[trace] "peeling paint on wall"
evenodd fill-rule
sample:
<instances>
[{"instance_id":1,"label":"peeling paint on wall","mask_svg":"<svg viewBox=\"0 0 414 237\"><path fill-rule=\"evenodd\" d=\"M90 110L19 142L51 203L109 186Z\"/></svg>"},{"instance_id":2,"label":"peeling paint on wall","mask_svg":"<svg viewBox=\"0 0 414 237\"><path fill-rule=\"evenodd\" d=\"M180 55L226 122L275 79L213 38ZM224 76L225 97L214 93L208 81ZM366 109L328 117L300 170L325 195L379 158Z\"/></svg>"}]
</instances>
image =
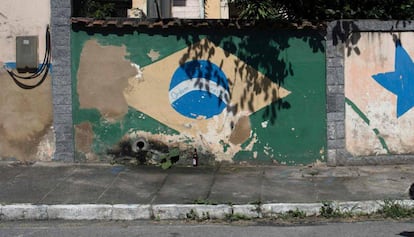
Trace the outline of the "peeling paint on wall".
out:
<instances>
[{"instance_id":1,"label":"peeling paint on wall","mask_svg":"<svg viewBox=\"0 0 414 237\"><path fill-rule=\"evenodd\" d=\"M122 118L127 112L128 106L122 94L127 85L127 79L137 74L135 67L131 66L131 62L124 59L127 53L125 47L104 46L100 45L94 40L90 40L84 44L78 72L78 92L79 96L80 108L94 108L98 109L102 116L109 121L113 121Z\"/></svg>"},{"instance_id":2,"label":"peeling paint on wall","mask_svg":"<svg viewBox=\"0 0 414 237\"><path fill-rule=\"evenodd\" d=\"M91 148L93 141L94 134L90 123L85 122L75 126L75 134L76 148L77 150L82 152L87 153L92 151Z\"/></svg>"},{"instance_id":3,"label":"peeling paint on wall","mask_svg":"<svg viewBox=\"0 0 414 237\"><path fill-rule=\"evenodd\" d=\"M248 116L241 116L234 126L233 130L229 138L229 140L232 144L236 145L244 143L250 136L251 132L251 126L250 121Z\"/></svg>"},{"instance_id":4,"label":"peeling paint on wall","mask_svg":"<svg viewBox=\"0 0 414 237\"><path fill-rule=\"evenodd\" d=\"M53 127L51 127L43 137L41 137L39 144L37 148L36 158L34 158L38 161L50 161L54 154L55 153L56 145L55 135Z\"/></svg>"},{"instance_id":5,"label":"peeling paint on wall","mask_svg":"<svg viewBox=\"0 0 414 237\"><path fill-rule=\"evenodd\" d=\"M272 81L261 73L256 71L239 59L206 40L202 40L186 49L181 50L157 62L143 68L143 76L144 80L140 81L129 79L129 86L125 91L124 95L128 105L144 113L174 129L184 135L190 137L200 146L206 147L214 153L221 154L223 149L217 141L222 140L230 145L225 154L219 157L229 160L242 149L239 145L249 137L251 131L241 131L249 128L248 116L276 100L288 96L290 92ZM194 115L185 115L174 107L171 98L170 82L177 74L177 69L186 66L190 62L202 68L184 68L182 73L187 79L188 84L175 92L180 98L194 91L201 94L194 100L194 96L179 100L188 114L194 113ZM223 82L211 82L205 79L206 75L202 70L203 66L212 71L213 65L219 65L223 75L221 80L229 80L231 87L228 95L220 91L218 84ZM213 96L218 99L201 103L205 99L211 100ZM230 110L235 107L239 110L236 114ZM246 87L246 81L256 87ZM238 68L234 68L234 61L238 61ZM208 61L193 61L195 60L208 60L209 64L201 64ZM254 92L254 90L264 90L259 94ZM209 72L213 76L218 72ZM265 96L272 93L276 96ZM188 57L190 61L182 61ZM216 52L209 56L210 51ZM219 99L219 92L223 98ZM252 100L242 99L248 97ZM264 83L267 87L261 87ZM228 59L223 62L223 58ZM182 65L177 65L178 61Z\"/></svg>"},{"instance_id":6,"label":"peeling paint on wall","mask_svg":"<svg viewBox=\"0 0 414 237\"><path fill-rule=\"evenodd\" d=\"M156 32L146 33L134 32L130 34L118 35L88 34L82 31L72 33L72 52L75 78L73 84L77 91L74 97L74 124L80 135L84 124L91 124L86 130L93 133L93 141L89 148L78 146L77 151L84 154L91 151L101 159L124 144L140 137L149 141L158 141L171 148L179 148L181 154L186 154L196 148L200 153L200 160L213 158L217 161L247 161L298 164L312 163L325 157L320 147L325 147L325 65L322 40L319 36L293 33L269 34L263 31L246 33L251 35L233 35L223 32L206 35L199 33L192 35L176 35L167 29L161 34ZM100 95L93 87L100 81L108 81L107 85ZM122 77L113 74L98 72L102 68L112 69L111 73L127 71ZM122 97L122 103L114 103L109 98ZM90 65L97 68L92 73L86 72ZM108 116L106 111L118 111L115 116ZM89 93L93 93L98 96L84 97ZM103 59L110 53L112 59ZM262 44L269 44L265 51ZM81 141L83 135L74 138ZM303 120L312 117L315 121Z\"/></svg>"},{"instance_id":7,"label":"peeling paint on wall","mask_svg":"<svg viewBox=\"0 0 414 237\"><path fill-rule=\"evenodd\" d=\"M345 58L345 95L347 99L345 128L346 134L346 149L355 156L395 154L414 154L414 140L413 125L414 113L412 99L414 95L414 90L409 80L413 78L408 74L414 70L411 58L414 54L414 48L411 43L414 36L413 32L404 32L394 35L376 32L378 33L362 33L357 45L361 50L359 55L353 54Z\"/></svg>"}]
</instances>

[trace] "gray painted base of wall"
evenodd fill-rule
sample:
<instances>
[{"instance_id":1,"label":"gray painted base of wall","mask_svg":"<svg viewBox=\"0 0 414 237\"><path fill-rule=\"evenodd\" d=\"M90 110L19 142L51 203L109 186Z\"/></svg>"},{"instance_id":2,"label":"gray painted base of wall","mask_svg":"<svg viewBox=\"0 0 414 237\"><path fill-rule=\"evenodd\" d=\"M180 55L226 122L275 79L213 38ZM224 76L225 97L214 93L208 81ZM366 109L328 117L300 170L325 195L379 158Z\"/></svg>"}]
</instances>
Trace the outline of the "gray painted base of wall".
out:
<instances>
[{"instance_id":1,"label":"gray painted base of wall","mask_svg":"<svg viewBox=\"0 0 414 237\"><path fill-rule=\"evenodd\" d=\"M384 155L380 156L374 156L352 157L348 157L328 158L327 166L355 166L376 165L395 165L410 164L414 164L414 155L393 155L391 156L387 155Z\"/></svg>"}]
</instances>

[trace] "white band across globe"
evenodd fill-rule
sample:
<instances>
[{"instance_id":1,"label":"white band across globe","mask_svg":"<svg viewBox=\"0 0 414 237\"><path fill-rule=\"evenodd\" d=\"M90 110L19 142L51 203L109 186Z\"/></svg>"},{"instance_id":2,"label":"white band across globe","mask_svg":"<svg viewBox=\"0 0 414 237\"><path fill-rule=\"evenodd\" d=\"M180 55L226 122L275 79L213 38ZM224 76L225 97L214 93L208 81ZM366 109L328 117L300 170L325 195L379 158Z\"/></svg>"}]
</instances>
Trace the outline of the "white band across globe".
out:
<instances>
[{"instance_id":1,"label":"white band across globe","mask_svg":"<svg viewBox=\"0 0 414 237\"><path fill-rule=\"evenodd\" d=\"M210 118L221 113L226 108L228 103L230 100L230 95L227 77L221 69L217 65L206 60L193 60L182 65L175 71L171 80L169 91L169 100L173 108L179 113L187 117L195 119L202 117L205 118Z\"/></svg>"},{"instance_id":2,"label":"white band across globe","mask_svg":"<svg viewBox=\"0 0 414 237\"><path fill-rule=\"evenodd\" d=\"M227 103L229 100L229 93L225 88L213 81L203 78L192 78L192 79L185 81L184 81L177 85L169 91L169 97L170 103L173 103L178 99L184 95L190 92L195 91L204 91L216 96L217 97L223 100ZM195 82L202 84L200 85L205 85L200 88L194 87Z\"/></svg>"}]
</instances>

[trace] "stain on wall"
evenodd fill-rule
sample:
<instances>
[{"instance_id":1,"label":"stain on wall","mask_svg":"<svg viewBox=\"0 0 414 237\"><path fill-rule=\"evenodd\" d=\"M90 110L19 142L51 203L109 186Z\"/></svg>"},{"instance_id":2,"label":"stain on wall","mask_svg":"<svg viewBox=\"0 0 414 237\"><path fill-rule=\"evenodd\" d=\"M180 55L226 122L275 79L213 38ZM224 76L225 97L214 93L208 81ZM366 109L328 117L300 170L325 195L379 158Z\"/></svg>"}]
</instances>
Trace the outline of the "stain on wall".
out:
<instances>
[{"instance_id":1,"label":"stain on wall","mask_svg":"<svg viewBox=\"0 0 414 237\"><path fill-rule=\"evenodd\" d=\"M217 161L264 162L287 164L308 164L324 159L325 139L325 65L323 40L316 31L282 31L273 34L263 30L247 30L242 34L238 31L224 31L208 32L192 29L193 34L183 34L169 29L155 30L141 32L133 31L122 34L101 33L78 30L73 32L72 41L73 86L77 92L73 98L75 127L81 132L83 124L90 124L93 133L92 152L102 159L108 156L108 152L126 141L142 138L166 144L171 148L179 148L182 154L197 148L201 159L208 156ZM90 151L84 147L77 151L83 153ZM104 86L96 85L104 81L108 84Z\"/></svg>"},{"instance_id":2,"label":"stain on wall","mask_svg":"<svg viewBox=\"0 0 414 237\"><path fill-rule=\"evenodd\" d=\"M0 5L0 87L2 91L0 94L0 160L39 161L51 161L55 150L55 139L52 124L53 119L52 108L51 75L49 75L41 86L31 90L26 90L22 89L15 84L9 74L4 70L3 65L11 69L15 69L16 59L16 36L38 36L39 41L38 48L38 52L39 62L42 62L45 50L46 32L47 25L50 23L50 0L29 1L21 0L15 0L11 1L3 1ZM41 78L22 82L33 85ZM24 73L20 76L27 76Z\"/></svg>"},{"instance_id":3,"label":"stain on wall","mask_svg":"<svg viewBox=\"0 0 414 237\"><path fill-rule=\"evenodd\" d=\"M97 158L92 151L92 147L94 136L91 123L85 122L75 126L75 143L76 151L79 152L85 156L85 159L90 161L94 160L98 160Z\"/></svg>"},{"instance_id":4,"label":"stain on wall","mask_svg":"<svg viewBox=\"0 0 414 237\"><path fill-rule=\"evenodd\" d=\"M377 33L361 33L361 37L357 43L361 54L352 54L345 58L345 80L346 114L345 126L346 138L346 149L355 156L395 154L414 154L414 133L410 132L414 129L414 109L413 111L414 85L413 77L414 65L412 59L414 55L414 48L411 42L414 36L412 32L394 34L375 32Z\"/></svg>"},{"instance_id":5,"label":"stain on wall","mask_svg":"<svg viewBox=\"0 0 414 237\"><path fill-rule=\"evenodd\" d=\"M8 159L24 161L51 161L55 148L55 142L52 124L53 119L52 108L51 79L49 75L43 84L35 89L31 90L24 90L17 86L4 70L0 68L0 88L2 88L2 92L0 96L0 151L1 159Z\"/></svg>"},{"instance_id":6,"label":"stain on wall","mask_svg":"<svg viewBox=\"0 0 414 237\"><path fill-rule=\"evenodd\" d=\"M79 79L77 90L79 95L80 108L97 108L104 119L111 120L116 120L123 117L127 112L128 106L122 94L128 84L127 79L134 76L137 72L135 68L129 61L125 60L126 51L125 47L104 46L99 45L94 39L86 42L83 48L77 76Z\"/></svg>"},{"instance_id":7,"label":"stain on wall","mask_svg":"<svg viewBox=\"0 0 414 237\"><path fill-rule=\"evenodd\" d=\"M241 116L235 125L229 138L229 142L236 145L241 144L247 140L250 136L251 130L252 132L251 127L250 120L248 116Z\"/></svg>"}]
</instances>

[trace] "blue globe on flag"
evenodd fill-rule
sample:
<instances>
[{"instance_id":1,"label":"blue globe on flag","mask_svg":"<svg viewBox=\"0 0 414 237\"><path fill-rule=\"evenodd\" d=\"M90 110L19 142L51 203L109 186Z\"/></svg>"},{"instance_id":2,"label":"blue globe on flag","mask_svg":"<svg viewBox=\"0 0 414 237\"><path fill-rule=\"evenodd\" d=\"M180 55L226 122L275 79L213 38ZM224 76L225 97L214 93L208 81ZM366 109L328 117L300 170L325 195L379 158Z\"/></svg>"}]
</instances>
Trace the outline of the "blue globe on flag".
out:
<instances>
[{"instance_id":1,"label":"blue globe on flag","mask_svg":"<svg viewBox=\"0 0 414 237\"><path fill-rule=\"evenodd\" d=\"M217 65L206 60L195 60L186 63L177 68L172 77L169 88L169 100L171 105L176 111L184 116L195 119L200 118L205 118L207 119L219 114L227 107L227 104L230 100L230 95L228 81L226 76L222 70Z\"/></svg>"}]
</instances>

